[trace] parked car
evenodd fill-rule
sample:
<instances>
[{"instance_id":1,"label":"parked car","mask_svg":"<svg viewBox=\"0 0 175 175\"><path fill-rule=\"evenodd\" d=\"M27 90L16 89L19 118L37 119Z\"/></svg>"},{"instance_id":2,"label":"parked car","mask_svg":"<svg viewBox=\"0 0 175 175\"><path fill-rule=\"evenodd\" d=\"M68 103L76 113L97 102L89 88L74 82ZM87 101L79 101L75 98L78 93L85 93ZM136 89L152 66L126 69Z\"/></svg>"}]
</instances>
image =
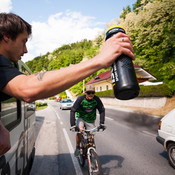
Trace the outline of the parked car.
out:
<instances>
[{"instance_id":1,"label":"parked car","mask_svg":"<svg viewBox=\"0 0 175 175\"><path fill-rule=\"evenodd\" d=\"M29 105L27 107L27 111L35 111L36 110L36 106L35 102L31 102L33 103L29 103Z\"/></svg>"},{"instance_id":2,"label":"parked car","mask_svg":"<svg viewBox=\"0 0 175 175\"><path fill-rule=\"evenodd\" d=\"M66 109L71 109L71 108L73 105L73 101L70 99L62 99L60 106L60 109L63 109L61 110Z\"/></svg>"},{"instance_id":3,"label":"parked car","mask_svg":"<svg viewBox=\"0 0 175 175\"><path fill-rule=\"evenodd\" d=\"M158 142L164 146L165 151L167 151L168 155L169 162L172 167L175 168L175 108L171 111L160 120L159 125L158 132L158 136L156 138Z\"/></svg>"}]
</instances>

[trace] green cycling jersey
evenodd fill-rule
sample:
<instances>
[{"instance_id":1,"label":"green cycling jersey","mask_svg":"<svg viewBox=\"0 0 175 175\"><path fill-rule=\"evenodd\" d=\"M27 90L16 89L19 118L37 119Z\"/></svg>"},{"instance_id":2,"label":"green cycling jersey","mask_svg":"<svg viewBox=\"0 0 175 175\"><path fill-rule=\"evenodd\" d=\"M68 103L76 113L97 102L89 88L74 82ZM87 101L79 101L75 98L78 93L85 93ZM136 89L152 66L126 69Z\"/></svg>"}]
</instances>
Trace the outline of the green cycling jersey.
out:
<instances>
[{"instance_id":1,"label":"green cycling jersey","mask_svg":"<svg viewBox=\"0 0 175 175\"><path fill-rule=\"evenodd\" d=\"M71 110L71 125L72 127L75 123L75 114L76 112L76 117L81 118L85 121L89 123L93 123L96 119L96 108L99 111L100 115L100 123L104 123L105 110L103 105L99 97L95 96L94 97L92 100L87 100L85 95L83 95L78 98L74 104Z\"/></svg>"}]
</instances>

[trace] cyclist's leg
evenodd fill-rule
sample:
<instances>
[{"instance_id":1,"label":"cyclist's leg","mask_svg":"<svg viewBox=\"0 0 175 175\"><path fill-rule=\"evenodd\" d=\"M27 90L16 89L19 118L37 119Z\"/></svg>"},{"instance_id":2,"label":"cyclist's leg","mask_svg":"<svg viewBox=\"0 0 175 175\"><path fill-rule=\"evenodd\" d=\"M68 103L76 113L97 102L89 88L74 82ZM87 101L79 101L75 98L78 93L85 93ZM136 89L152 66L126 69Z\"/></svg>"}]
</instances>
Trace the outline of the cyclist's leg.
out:
<instances>
[{"instance_id":1,"label":"cyclist's leg","mask_svg":"<svg viewBox=\"0 0 175 175\"><path fill-rule=\"evenodd\" d=\"M80 143L82 138L82 134L81 133L77 133L76 138L76 149L74 153L75 156L78 157L80 153ZM82 119L80 118L78 118L76 124L79 128L80 130L81 131L84 127L84 123Z\"/></svg>"},{"instance_id":2,"label":"cyclist's leg","mask_svg":"<svg viewBox=\"0 0 175 175\"><path fill-rule=\"evenodd\" d=\"M84 120L84 124L87 130L89 130L95 128L95 122L91 123L85 122Z\"/></svg>"},{"instance_id":3,"label":"cyclist's leg","mask_svg":"<svg viewBox=\"0 0 175 175\"><path fill-rule=\"evenodd\" d=\"M77 124L77 128L78 126L81 132L84 128L84 120L83 120L80 118L78 118L77 121L76 126ZM76 140L76 146L79 146L81 141L82 135L81 133L77 133Z\"/></svg>"}]
</instances>

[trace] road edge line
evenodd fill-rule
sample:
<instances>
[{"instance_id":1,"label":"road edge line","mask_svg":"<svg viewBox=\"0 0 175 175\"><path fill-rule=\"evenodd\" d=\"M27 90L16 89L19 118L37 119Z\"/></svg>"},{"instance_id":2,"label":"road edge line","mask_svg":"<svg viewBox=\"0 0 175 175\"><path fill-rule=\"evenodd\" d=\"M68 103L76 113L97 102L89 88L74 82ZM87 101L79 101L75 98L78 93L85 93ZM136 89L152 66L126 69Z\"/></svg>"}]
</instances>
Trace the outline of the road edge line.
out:
<instances>
[{"instance_id":1,"label":"road edge line","mask_svg":"<svg viewBox=\"0 0 175 175\"><path fill-rule=\"evenodd\" d=\"M63 128L63 132L65 136L66 141L68 146L71 157L74 165L75 170L77 175L83 175L82 171L79 164L77 160L77 158L75 158L74 154L74 150L70 140L67 132L65 128Z\"/></svg>"}]
</instances>

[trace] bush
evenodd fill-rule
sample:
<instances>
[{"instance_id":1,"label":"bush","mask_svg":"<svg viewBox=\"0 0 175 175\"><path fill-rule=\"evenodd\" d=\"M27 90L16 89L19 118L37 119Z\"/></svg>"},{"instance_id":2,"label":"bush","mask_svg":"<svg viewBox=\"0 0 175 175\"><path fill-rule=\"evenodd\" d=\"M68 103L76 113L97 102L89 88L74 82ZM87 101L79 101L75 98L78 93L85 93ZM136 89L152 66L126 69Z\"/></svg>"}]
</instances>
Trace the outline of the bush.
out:
<instances>
[{"instance_id":1,"label":"bush","mask_svg":"<svg viewBox=\"0 0 175 175\"><path fill-rule=\"evenodd\" d=\"M172 97L173 95L173 91L171 89L170 90L166 84L162 84L160 85L156 85L146 86L142 86L141 84L140 89L139 97ZM115 97L113 93L113 90L108 90L106 91L96 92L96 95L100 97L109 97L113 98Z\"/></svg>"},{"instance_id":2,"label":"bush","mask_svg":"<svg viewBox=\"0 0 175 175\"><path fill-rule=\"evenodd\" d=\"M54 96L49 98L51 100L55 100L57 98Z\"/></svg>"},{"instance_id":3,"label":"bush","mask_svg":"<svg viewBox=\"0 0 175 175\"><path fill-rule=\"evenodd\" d=\"M139 97L172 97L173 95L173 91L171 89L170 90L166 84L162 84L160 85L144 86L140 86L140 90Z\"/></svg>"},{"instance_id":4,"label":"bush","mask_svg":"<svg viewBox=\"0 0 175 175\"><path fill-rule=\"evenodd\" d=\"M105 90L107 91L96 92L95 94L100 97L112 97L113 99L114 95L113 90Z\"/></svg>"},{"instance_id":5,"label":"bush","mask_svg":"<svg viewBox=\"0 0 175 175\"><path fill-rule=\"evenodd\" d=\"M47 103L45 101L44 103L40 102L37 102L35 103L37 107L40 107L47 106Z\"/></svg>"}]
</instances>

